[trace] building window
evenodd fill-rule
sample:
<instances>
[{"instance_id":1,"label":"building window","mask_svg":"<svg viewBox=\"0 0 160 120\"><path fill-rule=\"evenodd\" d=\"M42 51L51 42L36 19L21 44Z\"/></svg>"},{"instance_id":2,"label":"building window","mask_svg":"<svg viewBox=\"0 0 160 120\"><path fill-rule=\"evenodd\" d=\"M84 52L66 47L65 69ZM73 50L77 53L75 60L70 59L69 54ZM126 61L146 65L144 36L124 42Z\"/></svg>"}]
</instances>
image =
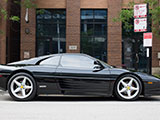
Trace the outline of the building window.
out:
<instances>
[{"instance_id":1,"label":"building window","mask_svg":"<svg viewBox=\"0 0 160 120\"><path fill-rule=\"evenodd\" d=\"M81 10L81 53L85 53L102 60L106 62L107 60L107 10Z\"/></svg>"},{"instance_id":2,"label":"building window","mask_svg":"<svg viewBox=\"0 0 160 120\"><path fill-rule=\"evenodd\" d=\"M66 35L66 11L61 9L44 9L41 14L37 14L36 21L36 39L37 43L36 50L37 56L45 55L49 54L60 53L64 53L66 50L66 39L65 41Z\"/></svg>"}]
</instances>

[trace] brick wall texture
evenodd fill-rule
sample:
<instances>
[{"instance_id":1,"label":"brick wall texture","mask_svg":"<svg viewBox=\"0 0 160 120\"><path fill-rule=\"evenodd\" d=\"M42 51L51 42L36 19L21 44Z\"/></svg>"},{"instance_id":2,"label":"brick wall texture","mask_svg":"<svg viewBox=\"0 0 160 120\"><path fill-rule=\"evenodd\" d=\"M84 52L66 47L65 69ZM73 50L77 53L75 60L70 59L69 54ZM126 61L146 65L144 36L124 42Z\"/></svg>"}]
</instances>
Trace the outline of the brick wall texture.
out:
<instances>
[{"instance_id":1,"label":"brick wall texture","mask_svg":"<svg viewBox=\"0 0 160 120\"><path fill-rule=\"evenodd\" d=\"M3 15L1 19L0 17L0 29L3 33L4 34L0 34L0 64L5 64L6 62L6 43L7 33L6 35L7 29L7 21L3 19ZM1 0L0 4L1 4L2 7L3 5L3 9L7 10L7 4L5 0Z\"/></svg>"},{"instance_id":2,"label":"brick wall texture","mask_svg":"<svg viewBox=\"0 0 160 120\"><path fill-rule=\"evenodd\" d=\"M21 9L21 45L20 47L21 51L20 49L21 53L21 59L24 59L24 52L29 52L29 57L35 57L36 49L35 51L36 47L36 10L34 9L29 9L29 23L26 23L25 18L26 13L26 9L22 8ZM27 28L29 30L29 34L26 34L25 32Z\"/></svg>"},{"instance_id":3,"label":"brick wall texture","mask_svg":"<svg viewBox=\"0 0 160 120\"><path fill-rule=\"evenodd\" d=\"M117 17L122 7L121 6L122 1L120 0L108 0L108 40L107 44L108 42L108 48L107 46L108 51L107 56L108 54L108 64L116 66L119 66L120 67L122 63L122 43L121 45L122 41L121 28L121 23L119 22L113 22L113 18Z\"/></svg>"},{"instance_id":4,"label":"brick wall texture","mask_svg":"<svg viewBox=\"0 0 160 120\"><path fill-rule=\"evenodd\" d=\"M66 17L66 51L69 53L79 53L80 51L80 0L66 0L66 14L67 12ZM70 51L69 46L72 46L70 45L77 46L77 50L71 50Z\"/></svg>"}]
</instances>

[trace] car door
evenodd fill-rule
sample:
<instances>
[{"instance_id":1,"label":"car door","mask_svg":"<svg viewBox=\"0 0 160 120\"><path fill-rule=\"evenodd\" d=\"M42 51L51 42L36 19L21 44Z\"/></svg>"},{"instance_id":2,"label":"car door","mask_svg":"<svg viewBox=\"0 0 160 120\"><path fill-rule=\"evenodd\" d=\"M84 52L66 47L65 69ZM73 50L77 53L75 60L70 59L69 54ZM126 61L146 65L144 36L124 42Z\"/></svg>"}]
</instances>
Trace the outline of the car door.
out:
<instances>
[{"instance_id":1,"label":"car door","mask_svg":"<svg viewBox=\"0 0 160 120\"><path fill-rule=\"evenodd\" d=\"M58 81L59 88L64 94L83 95L88 95L103 94L107 94L109 91L109 78L107 77L109 74L109 70L106 68L96 68L99 66L93 63L95 63L95 60L88 56L79 54L80 55L72 54L65 54L63 55L62 55L59 67L57 68L56 73L59 76Z\"/></svg>"},{"instance_id":2,"label":"car door","mask_svg":"<svg viewBox=\"0 0 160 120\"><path fill-rule=\"evenodd\" d=\"M60 56L61 55L57 55L50 57L46 59L44 59L40 61L39 61L38 65L32 67L32 66L29 68L32 72L35 77L36 78L39 89L38 90L39 93L59 93L59 90L57 86L57 81L55 75L56 77L56 70L59 64Z\"/></svg>"}]
</instances>

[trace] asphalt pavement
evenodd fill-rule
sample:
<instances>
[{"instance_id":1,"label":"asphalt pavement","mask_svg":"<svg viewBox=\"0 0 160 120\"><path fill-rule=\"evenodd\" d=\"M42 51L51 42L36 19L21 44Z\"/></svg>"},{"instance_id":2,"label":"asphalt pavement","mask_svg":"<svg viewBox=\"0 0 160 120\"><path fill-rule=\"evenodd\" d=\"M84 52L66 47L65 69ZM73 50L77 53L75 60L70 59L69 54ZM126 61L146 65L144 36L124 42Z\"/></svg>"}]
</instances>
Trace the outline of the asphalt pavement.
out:
<instances>
[{"instance_id":1,"label":"asphalt pavement","mask_svg":"<svg viewBox=\"0 0 160 120\"><path fill-rule=\"evenodd\" d=\"M0 120L160 120L160 97L151 97L145 98L141 97L139 100L131 102L122 101L118 101L117 99L111 97L109 98L98 98L92 97L88 98L84 97L85 98L71 97L39 97L33 101L25 102L21 102L13 101L11 97L5 92L0 91Z\"/></svg>"}]
</instances>

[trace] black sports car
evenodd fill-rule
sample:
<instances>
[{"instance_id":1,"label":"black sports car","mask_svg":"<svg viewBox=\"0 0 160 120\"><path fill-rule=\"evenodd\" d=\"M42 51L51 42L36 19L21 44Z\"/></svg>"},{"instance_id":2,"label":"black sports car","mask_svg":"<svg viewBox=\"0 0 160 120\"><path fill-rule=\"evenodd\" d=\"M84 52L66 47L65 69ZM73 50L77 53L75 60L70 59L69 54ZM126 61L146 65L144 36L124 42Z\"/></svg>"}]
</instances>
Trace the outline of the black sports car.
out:
<instances>
[{"instance_id":1,"label":"black sports car","mask_svg":"<svg viewBox=\"0 0 160 120\"><path fill-rule=\"evenodd\" d=\"M0 65L0 87L4 90L8 90L11 97L15 100L32 100L35 96L43 94L45 95L52 94L58 95L93 96L115 96L121 100L135 100L141 95L145 96L156 95L160 95L160 79L143 73L137 72L131 72L127 70L118 68L114 68L111 66L99 60L87 55L83 54L71 54L56 54L39 57L34 58L17 62L11 63L7 65Z\"/></svg>"}]
</instances>

